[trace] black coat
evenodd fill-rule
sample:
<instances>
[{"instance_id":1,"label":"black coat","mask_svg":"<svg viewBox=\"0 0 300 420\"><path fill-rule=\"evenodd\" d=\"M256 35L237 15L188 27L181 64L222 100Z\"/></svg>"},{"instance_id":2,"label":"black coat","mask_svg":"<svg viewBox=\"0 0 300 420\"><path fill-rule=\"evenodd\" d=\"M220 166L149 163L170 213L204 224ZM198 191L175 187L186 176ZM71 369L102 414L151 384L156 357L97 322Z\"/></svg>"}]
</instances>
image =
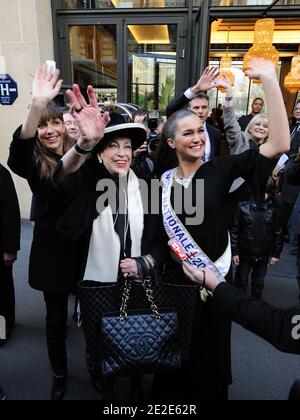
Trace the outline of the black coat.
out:
<instances>
[{"instance_id":1,"label":"black coat","mask_svg":"<svg viewBox=\"0 0 300 420\"><path fill-rule=\"evenodd\" d=\"M299 189L299 193L300 191L300 162L294 162L291 160L287 163L285 172L286 178L290 185L294 187ZM300 220L299 218L297 230L297 234L300 235Z\"/></svg>"},{"instance_id":2,"label":"black coat","mask_svg":"<svg viewBox=\"0 0 300 420\"><path fill-rule=\"evenodd\" d=\"M36 214L34 231L30 257L29 270L29 283L32 288L43 291L52 292L70 292L74 290L79 279L79 262L82 258L82 254L80 241L74 244L70 244L60 233L56 231L56 224L58 220L67 208L69 204L67 200L58 196L50 181L42 180L39 174L39 169L34 157L34 153L37 137L25 140L20 138L20 127L14 134L13 140L10 147L10 153L8 161L8 165L13 172L27 180L32 192L36 199ZM54 154L53 156L57 161L62 157Z\"/></svg>"},{"instance_id":3,"label":"black coat","mask_svg":"<svg viewBox=\"0 0 300 420\"><path fill-rule=\"evenodd\" d=\"M14 184L9 171L0 164L0 258L3 252L14 254L20 249L20 213L18 200Z\"/></svg>"},{"instance_id":4,"label":"black coat","mask_svg":"<svg viewBox=\"0 0 300 420\"><path fill-rule=\"evenodd\" d=\"M226 283L222 283L216 289L214 293L214 300L216 304L223 313L234 321L240 324L247 329L269 342L279 350L287 353L300 354L300 337L295 340L295 335L300 336L299 322L300 312L300 306L285 310L274 308L262 301L251 297ZM297 322L293 321L294 316L298 317Z\"/></svg>"},{"instance_id":5,"label":"black coat","mask_svg":"<svg viewBox=\"0 0 300 420\"><path fill-rule=\"evenodd\" d=\"M300 129L297 134L292 136L291 139L290 149L287 154L291 159L291 161L288 161L286 165L286 169L283 175L283 179L281 189L282 201L292 206L293 206L295 202L300 191L300 183L298 184L289 181L289 177L287 175L287 171L289 167L293 165L292 160L298 152L298 148L300 145ZM291 128L291 134L293 133L294 125Z\"/></svg>"},{"instance_id":6,"label":"black coat","mask_svg":"<svg viewBox=\"0 0 300 420\"><path fill-rule=\"evenodd\" d=\"M299 322L300 316L300 305L289 309L278 309L273 307L259 299L252 298L241 290L233 287L227 283L222 283L214 290L214 301L217 307L222 311L224 315L229 317L235 322L267 341L279 350L286 353L296 354L300 355L300 326ZM289 400L300 400L300 381L296 381L291 389L289 396Z\"/></svg>"},{"instance_id":7,"label":"black coat","mask_svg":"<svg viewBox=\"0 0 300 420\"><path fill-rule=\"evenodd\" d=\"M100 165L97 158L92 158L77 171L67 177L64 181L57 189L60 196L62 195L70 202L70 206L62 215L58 221L56 228L64 238L72 243L80 240L83 248L83 257L81 262L80 277L84 275L88 254L93 225L94 220L99 216L96 206L97 201L103 192L96 189L97 183L102 179L113 179L109 172L105 169L104 165ZM144 214L144 228L141 246L141 251L142 255L151 254L159 266L163 263L165 252L165 248L159 241L159 236L162 229L161 220L159 214ZM59 161L56 171L59 172L61 164ZM148 196L149 204L151 202Z\"/></svg>"},{"instance_id":8,"label":"black coat","mask_svg":"<svg viewBox=\"0 0 300 420\"><path fill-rule=\"evenodd\" d=\"M274 257L279 259L283 246L283 228L281 212L278 204L276 198L270 198L265 203L258 205L252 200L240 202L236 212L233 225L231 229L231 241L232 253L234 256L238 255L244 259L255 259L265 260Z\"/></svg>"},{"instance_id":9,"label":"black coat","mask_svg":"<svg viewBox=\"0 0 300 420\"><path fill-rule=\"evenodd\" d=\"M254 115L250 114L246 115L245 115L239 118L238 122L243 132L244 130L244 133L246 129L251 120L253 119Z\"/></svg>"},{"instance_id":10,"label":"black coat","mask_svg":"<svg viewBox=\"0 0 300 420\"><path fill-rule=\"evenodd\" d=\"M220 155L221 139L221 131L207 123L206 124L207 132L208 132L210 140L211 146L211 152L210 159L213 159L212 158ZM191 101L182 93L177 97L169 103L166 109L166 114L168 118L174 113L187 106L187 104Z\"/></svg>"}]
</instances>

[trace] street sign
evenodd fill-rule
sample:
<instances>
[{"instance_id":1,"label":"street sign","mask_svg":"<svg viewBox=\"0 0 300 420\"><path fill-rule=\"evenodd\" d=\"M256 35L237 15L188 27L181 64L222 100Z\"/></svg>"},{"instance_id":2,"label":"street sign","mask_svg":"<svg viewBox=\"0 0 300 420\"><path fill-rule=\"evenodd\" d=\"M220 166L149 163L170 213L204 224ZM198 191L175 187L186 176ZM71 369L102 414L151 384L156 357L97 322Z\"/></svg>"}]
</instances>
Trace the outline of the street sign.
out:
<instances>
[{"instance_id":1,"label":"street sign","mask_svg":"<svg viewBox=\"0 0 300 420\"><path fill-rule=\"evenodd\" d=\"M0 74L0 104L3 105L12 105L18 97L18 88L17 84L14 79L13 80L9 74Z\"/></svg>"}]
</instances>

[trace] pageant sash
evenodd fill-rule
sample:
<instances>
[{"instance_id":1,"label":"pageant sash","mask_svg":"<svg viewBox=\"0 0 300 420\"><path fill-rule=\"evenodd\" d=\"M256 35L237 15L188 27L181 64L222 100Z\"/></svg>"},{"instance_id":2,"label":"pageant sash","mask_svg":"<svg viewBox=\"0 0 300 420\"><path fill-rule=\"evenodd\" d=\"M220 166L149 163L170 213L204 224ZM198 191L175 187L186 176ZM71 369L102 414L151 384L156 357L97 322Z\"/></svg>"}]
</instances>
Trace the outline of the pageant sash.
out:
<instances>
[{"instance_id":1,"label":"pageant sash","mask_svg":"<svg viewBox=\"0 0 300 420\"><path fill-rule=\"evenodd\" d=\"M181 222L174 211L171 204L171 190L174 180L174 175L177 169L177 168L163 173L162 180L163 184L162 199L162 209L164 225L166 232L170 239L176 239L185 251L188 257L186 261L190 264L202 269L207 267L214 272L220 281L223 281L229 270L231 265L231 248L230 237L228 233L228 244L224 253L216 262L212 262L208 256L203 252L199 246L193 239L187 230Z\"/></svg>"}]
</instances>

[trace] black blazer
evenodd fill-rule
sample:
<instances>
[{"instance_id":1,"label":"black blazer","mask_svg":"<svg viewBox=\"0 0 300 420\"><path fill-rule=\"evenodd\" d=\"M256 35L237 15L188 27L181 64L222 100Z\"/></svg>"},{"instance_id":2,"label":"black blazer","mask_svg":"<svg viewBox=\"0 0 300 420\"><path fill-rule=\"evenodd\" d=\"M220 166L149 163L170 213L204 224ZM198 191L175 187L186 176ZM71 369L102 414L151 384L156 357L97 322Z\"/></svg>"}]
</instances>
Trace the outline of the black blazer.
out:
<instances>
[{"instance_id":1,"label":"black blazer","mask_svg":"<svg viewBox=\"0 0 300 420\"><path fill-rule=\"evenodd\" d=\"M297 192L298 190L300 193L300 162L295 163L291 160L286 164L285 176L290 186L290 188L297 188ZM297 230L297 234L300 235L300 220L299 218Z\"/></svg>"},{"instance_id":2,"label":"black blazer","mask_svg":"<svg viewBox=\"0 0 300 420\"><path fill-rule=\"evenodd\" d=\"M209 135L211 146L211 152L210 159L213 159L212 158L220 155L221 137L221 131L216 128L206 123L206 127ZM169 103L166 109L166 114L168 118L174 113L183 108L186 107L190 100L182 93Z\"/></svg>"},{"instance_id":3,"label":"black blazer","mask_svg":"<svg viewBox=\"0 0 300 420\"><path fill-rule=\"evenodd\" d=\"M300 145L300 125L299 127L296 134L295 132L295 135L291 136L290 150L289 151L287 154L290 156L297 154L298 150L298 148ZM292 134L295 127L295 125L290 127L291 134Z\"/></svg>"},{"instance_id":4,"label":"black blazer","mask_svg":"<svg viewBox=\"0 0 300 420\"><path fill-rule=\"evenodd\" d=\"M221 283L216 289L214 293L214 300L221 310L234 321L240 324L245 328L269 342L279 350L287 353L300 354L300 339L295 339L295 336L300 334L300 327L292 320L296 316L300 317L300 306L285 310L277 309L262 301L251 297L244 293L240 290L233 287L227 283Z\"/></svg>"},{"instance_id":5,"label":"black blazer","mask_svg":"<svg viewBox=\"0 0 300 420\"><path fill-rule=\"evenodd\" d=\"M0 164L0 254L4 252L11 253L16 253L20 248L20 213L18 200L14 184L9 171Z\"/></svg>"},{"instance_id":6,"label":"black blazer","mask_svg":"<svg viewBox=\"0 0 300 420\"><path fill-rule=\"evenodd\" d=\"M244 133L248 125L253 118L254 116L251 114L247 114L249 115L245 115L239 118L238 122L243 132L244 130Z\"/></svg>"}]
</instances>

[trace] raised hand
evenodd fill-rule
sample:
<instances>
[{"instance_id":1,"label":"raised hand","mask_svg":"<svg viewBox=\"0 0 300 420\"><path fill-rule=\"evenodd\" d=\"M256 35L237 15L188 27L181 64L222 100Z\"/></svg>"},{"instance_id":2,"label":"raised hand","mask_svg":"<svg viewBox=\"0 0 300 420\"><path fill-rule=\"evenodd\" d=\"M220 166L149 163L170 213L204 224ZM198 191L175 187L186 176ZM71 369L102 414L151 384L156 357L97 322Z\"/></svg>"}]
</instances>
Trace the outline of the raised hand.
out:
<instances>
[{"instance_id":1,"label":"raised hand","mask_svg":"<svg viewBox=\"0 0 300 420\"><path fill-rule=\"evenodd\" d=\"M247 70L245 70L245 74L250 78L255 79L259 79L261 80L271 78L276 78L277 80L276 68L274 63L270 60L262 59L264 58L254 57L250 62L249 66Z\"/></svg>"},{"instance_id":2,"label":"raised hand","mask_svg":"<svg viewBox=\"0 0 300 420\"><path fill-rule=\"evenodd\" d=\"M215 87L214 81L219 74L219 69L215 67L211 67L211 68L207 67L198 81L194 87L193 85L192 89L191 89L193 93L197 94L201 92L209 90Z\"/></svg>"},{"instance_id":3,"label":"raised hand","mask_svg":"<svg viewBox=\"0 0 300 420\"><path fill-rule=\"evenodd\" d=\"M48 68L47 64L42 64L38 69L35 75L32 86L32 101L40 103L44 107L48 105L59 93L62 85L63 80L59 78L60 71Z\"/></svg>"},{"instance_id":4,"label":"raised hand","mask_svg":"<svg viewBox=\"0 0 300 420\"><path fill-rule=\"evenodd\" d=\"M232 86L230 81L226 76L224 73L217 78L214 81L215 86L217 87L221 87L225 89L227 93L227 91L231 91L232 90Z\"/></svg>"},{"instance_id":5,"label":"raised hand","mask_svg":"<svg viewBox=\"0 0 300 420\"><path fill-rule=\"evenodd\" d=\"M107 112L102 116L95 96L94 91L92 86L88 86L87 92L90 104L88 105L81 92L79 86L75 84L73 87L73 91L69 90L66 93L68 99L71 104L70 111L77 122L80 130L81 136L78 142L79 146L86 150L92 150L104 136L104 131L110 120L109 113Z\"/></svg>"}]
</instances>

